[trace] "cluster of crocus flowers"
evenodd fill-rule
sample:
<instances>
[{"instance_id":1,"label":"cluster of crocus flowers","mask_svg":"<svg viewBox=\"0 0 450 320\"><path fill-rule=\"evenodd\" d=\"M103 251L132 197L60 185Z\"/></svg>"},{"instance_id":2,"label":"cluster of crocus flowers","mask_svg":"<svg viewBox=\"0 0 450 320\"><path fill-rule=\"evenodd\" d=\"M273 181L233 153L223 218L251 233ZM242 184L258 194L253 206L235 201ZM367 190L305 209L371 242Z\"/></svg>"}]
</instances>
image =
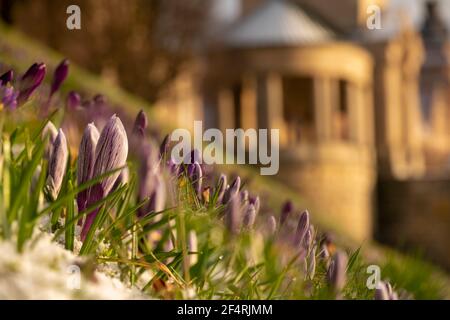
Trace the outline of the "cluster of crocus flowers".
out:
<instances>
[{"instance_id":1,"label":"cluster of crocus flowers","mask_svg":"<svg viewBox=\"0 0 450 320\"><path fill-rule=\"evenodd\" d=\"M125 129L120 119L115 114L109 119L99 136L94 124L89 124L86 129L80 144L77 175L78 183L82 183L106 174L106 177L91 187L84 193L80 193L77 197L78 206L84 209L88 208L107 196L113 188L120 174L120 170L116 170L125 166L128 154L128 141ZM98 208L88 214L84 222L81 233L81 239L84 240L100 208Z\"/></svg>"},{"instance_id":2,"label":"cluster of crocus flowers","mask_svg":"<svg viewBox=\"0 0 450 320\"><path fill-rule=\"evenodd\" d=\"M14 80L14 73L11 69L0 75L0 109L4 109L13 110L28 101L32 95L42 84L45 78L47 70L46 64L42 63L34 63L28 68L24 74L15 81ZM64 59L56 68L53 77L49 95L49 99L57 92L68 75L69 63L67 59Z\"/></svg>"}]
</instances>

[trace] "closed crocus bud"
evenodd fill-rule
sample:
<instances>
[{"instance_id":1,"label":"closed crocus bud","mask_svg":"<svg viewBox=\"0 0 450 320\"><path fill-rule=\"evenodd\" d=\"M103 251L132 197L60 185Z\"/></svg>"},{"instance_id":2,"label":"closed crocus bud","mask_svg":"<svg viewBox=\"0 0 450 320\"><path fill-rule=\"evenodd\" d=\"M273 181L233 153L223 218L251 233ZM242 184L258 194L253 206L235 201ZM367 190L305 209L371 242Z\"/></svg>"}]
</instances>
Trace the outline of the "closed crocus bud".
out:
<instances>
[{"instance_id":1,"label":"closed crocus bud","mask_svg":"<svg viewBox=\"0 0 450 320\"><path fill-rule=\"evenodd\" d=\"M155 212L160 212L164 210L165 209L166 197L166 186L164 182L164 180L160 173L159 172L154 176L153 181L153 190L150 196L148 204L146 208L146 213Z\"/></svg>"},{"instance_id":2,"label":"closed crocus bud","mask_svg":"<svg viewBox=\"0 0 450 320\"><path fill-rule=\"evenodd\" d=\"M377 300L390 300L389 295L388 288L385 282L381 281L380 281L377 286L375 290L374 299Z\"/></svg>"},{"instance_id":3,"label":"closed crocus bud","mask_svg":"<svg viewBox=\"0 0 450 320\"><path fill-rule=\"evenodd\" d=\"M316 252L316 246L313 246L310 251L308 256L306 260L307 262L307 277L311 280L314 278L316 269L316 256L315 258Z\"/></svg>"},{"instance_id":4,"label":"closed crocus bud","mask_svg":"<svg viewBox=\"0 0 450 320\"><path fill-rule=\"evenodd\" d=\"M280 225L284 225L284 224L287 220L289 216L293 211L294 210L293 205L291 201L286 201L283 206L281 211L280 220Z\"/></svg>"},{"instance_id":5,"label":"closed crocus bud","mask_svg":"<svg viewBox=\"0 0 450 320\"><path fill-rule=\"evenodd\" d=\"M18 102L21 103L25 102L31 95L39 86L42 82L45 76L46 72L46 65L43 63L35 63L27 70L20 80L19 87L19 93Z\"/></svg>"},{"instance_id":6,"label":"closed crocus bud","mask_svg":"<svg viewBox=\"0 0 450 320\"><path fill-rule=\"evenodd\" d=\"M249 201L249 194L247 190L242 190L240 193L241 203L244 204L248 203Z\"/></svg>"},{"instance_id":7,"label":"closed crocus bud","mask_svg":"<svg viewBox=\"0 0 450 320\"><path fill-rule=\"evenodd\" d=\"M193 187L197 195L197 196L201 197L202 186L203 174L202 169L199 163L197 162L196 161L193 165L193 171L190 177L193 185Z\"/></svg>"},{"instance_id":8,"label":"closed crocus bud","mask_svg":"<svg viewBox=\"0 0 450 320\"><path fill-rule=\"evenodd\" d=\"M218 182L217 189L216 193L217 193L216 203L222 203L222 202L227 185L227 179L226 175L222 174L221 174Z\"/></svg>"},{"instance_id":9,"label":"closed crocus bud","mask_svg":"<svg viewBox=\"0 0 450 320\"><path fill-rule=\"evenodd\" d=\"M77 166L77 181L78 185L85 183L92 179L95 160L95 152L98 140L100 135L96 127L93 123L89 123L86 127L81 140L79 148ZM88 190L82 190L77 196L77 202L79 211L86 209L86 205Z\"/></svg>"},{"instance_id":10,"label":"closed crocus bud","mask_svg":"<svg viewBox=\"0 0 450 320\"><path fill-rule=\"evenodd\" d=\"M17 101L19 93L12 87L10 86L0 86L0 111L4 108L11 110L13 110L17 108L18 100Z\"/></svg>"},{"instance_id":11,"label":"closed crocus bud","mask_svg":"<svg viewBox=\"0 0 450 320\"><path fill-rule=\"evenodd\" d=\"M76 92L74 91L72 91L68 93L66 101L66 105L67 109L71 111L74 110L80 106L81 106L81 99L80 95Z\"/></svg>"},{"instance_id":12,"label":"closed crocus bud","mask_svg":"<svg viewBox=\"0 0 450 320\"><path fill-rule=\"evenodd\" d=\"M185 164L186 163L196 163L194 162L202 163L202 159L201 152L197 149L193 149L187 157Z\"/></svg>"},{"instance_id":13,"label":"closed crocus bud","mask_svg":"<svg viewBox=\"0 0 450 320\"><path fill-rule=\"evenodd\" d=\"M314 228L311 224L305 236L303 243L304 249L308 251L310 250L314 242Z\"/></svg>"},{"instance_id":14,"label":"closed crocus bud","mask_svg":"<svg viewBox=\"0 0 450 320\"><path fill-rule=\"evenodd\" d=\"M240 177L238 176L233 182L229 188L227 188L223 197L223 204L225 204L233 197L239 193L239 192L241 181Z\"/></svg>"},{"instance_id":15,"label":"closed crocus bud","mask_svg":"<svg viewBox=\"0 0 450 320\"><path fill-rule=\"evenodd\" d=\"M337 251L333 257L327 273L327 278L331 287L336 294L340 293L344 287L346 283L346 270L348 259L346 253L342 251Z\"/></svg>"},{"instance_id":16,"label":"closed crocus bud","mask_svg":"<svg viewBox=\"0 0 450 320\"><path fill-rule=\"evenodd\" d=\"M50 197L55 201L58 196L59 192L61 188L66 169L68 158L68 150L66 138L62 129L59 129L58 134L53 144L50 161L48 166L47 187Z\"/></svg>"},{"instance_id":17,"label":"closed crocus bud","mask_svg":"<svg viewBox=\"0 0 450 320\"><path fill-rule=\"evenodd\" d=\"M100 176L119 168L125 166L128 153L128 141L126 132L120 119L115 115L113 115L106 124L101 133L96 147L95 158L95 162L93 172L93 178ZM120 171L109 175L99 183L90 188L87 203L87 207L97 202L108 195L113 187L120 173ZM84 240L93 222L98 211L98 209L88 215L82 229L81 238Z\"/></svg>"},{"instance_id":18,"label":"closed crocus bud","mask_svg":"<svg viewBox=\"0 0 450 320\"><path fill-rule=\"evenodd\" d=\"M144 111L142 110L140 110L136 117L133 129L133 134L135 134L141 137L142 137L145 135L145 131L148 125L148 120L146 115Z\"/></svg>"},{"instance_id":19,"label":"closed crocus bud","mask_svg":"<svg viewBox=\"0 0 450 320\"><path fill-rule=\"evenodd\" d=\"M257 197L250 197L249 199L249 203L254 205L255 210L256 213L257 215L260 209L260 200L259 196L255 196Z\"/></svg>"},{"instance_id":20,"label":"closed crocus bud","mask_svg":"<svg viewBox=\"0 0 450 320\"><path fill-rule=\"evenodd\" d=\"M294 244L297 246L303 244L304 239L306 234L308 231L310 225L309 218L309 213L306 209L300 216L295 235L294 240Z\"/></svg>"},{"instance_id":21,"label":"closed crocus bud","mask_svg":"<svg viewBox=\"0 0 450 320\"><path fill-rule=\"evenodd\" d=\"M60 87L64 81L67 77L69 70L69 61L65 58L57 67L54 72L52 84L51 83L50 97L57 91L58 91Z\"/></svg>"},{"instance_id":22,"label":"closed crocus bud","mask_svg":"<svg viewBox=\"0 0 450 320\"><path fill-rule=\"evenodd\" d=\"M249 204L246 209L244 215L243 221L243 225L247 228L251 228L254 224L256 219L256 210L253 204Z\"/></svg>"},{"instance_id":23,"label":"closed crocus bud","mask_svg":"<svg viewBox=\"0 0 450 320\"><path fill-rule=\"evenodd\" d=\"M241 212L239 195L236 192L230 199L227 204L226 210L225 213L225 223L228 230L231 234L235 235L239 233L241 218Z\"/></svg>"},{"instance_id":24,"label":"closed crocus bud","mask_svg":"<svg viewBox=\"0 0 450 320\"><path fill-rule=\"evenodd\" d=\"M168 151L170 143L170 134L167 134L164 138L160 146L160 154L161 158L165 156L163 155L166 155Z\"/></svg>"},{"instance_id":25,"label":"closed crocus bud","mask_svg":"<svg viewBox=\"0 0 450 320\"><path fill-rule=\"evenodd\" d=\"M6 86L7 84L12 82L13 78L13 70L9 70L0 76L0 86Z\"/></svg>"},{"instance_id":26,"label":"closed crocus bud","mask_svg":"<svg viewBox=\"0 0 450 320\"><path fill-rule=\"evenodd\" d=\"M53 145L58 135L58 131L54 124L50 121L49 120L43 129L41 135L43 140L48 139L48 142L46 146L45 153L45 158L50 160L53 147Z\"/></svg>"},{"instance_id":27,"label":"closed crocus bud","mask_svg":"<svg viewBox=\"0 0 450 320\"><path fill-rule=\"evenodd\" d=\"M276 219L272 214L268 219L268 224L269 234L273 236L276 233L277 229L277 224Z\"/></svg>"}]
</instances>

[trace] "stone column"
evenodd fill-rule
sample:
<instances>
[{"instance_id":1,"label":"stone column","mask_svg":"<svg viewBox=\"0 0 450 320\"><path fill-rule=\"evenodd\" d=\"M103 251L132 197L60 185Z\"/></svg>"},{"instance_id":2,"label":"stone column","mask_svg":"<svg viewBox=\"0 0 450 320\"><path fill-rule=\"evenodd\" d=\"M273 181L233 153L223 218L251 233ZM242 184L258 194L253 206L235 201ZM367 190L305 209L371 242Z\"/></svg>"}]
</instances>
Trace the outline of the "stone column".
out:
<instances>
[{"instance_id":1,"label":"stone column","mask_svg":"<svg viewBox=\"0 0 450 320\"><path fill-rule=\"evenodd\" d=\"M314 79L314 85L313 83L314 91L314 116L315 120L316 132L318 142L324 142L330 140L332 137L332 121L333 103L336 103L336 93L337 83L329 78L318 77Z\"/></svg>"},{"instance_id":2,"label":"stone column","mask_svg":"<svg viewBox=\"0 0 450 320\"><path fill-rule=\"evenodd\" d=\"M346 90L347 90L348 103L349 123L349 128L350 140L355 143L359 144L363 144L367 142L366 133L367 126L365 114L367 112L365 104L364 93L364 87L360 85L354 83L348 82Z\"/></svg>"},{"instance_id":3,"label":"stone column","mask_svg":"<svg viewBox=\"0 0 450 320\"><path fill-rule=\"evenodd\" d=\"M258 115L257 104L257 81L255 76L249 75L245 75L242 79L241 104L241 114L242 128L245 130L252 128L253 129L257 129L257 119Z\"/></svg>"},{"instance_id":4,"label":"stone column","mask_svg":"<svg viewBox=\"0 0 450 320\"><path fill-rule=\"evenodd\" d=\"M225 134L225 129L231 129L235 128L234 118L234 112L233 93L230 88L223 88L219 90L218 99L218 125L220 130Z\"/></svg>"},{"instance_id":5,"label":"stone column","mask_svg":"<svg viewBox=\"0 0 450 320\"><path fill-rule=\"evenodd\" d=\"M283 112L283 92L282 79L281 75L275 73L271 73L266 75L258 77L257 86L258 123L258 128L276 129L280 129L280 146L285 146L287 143L287 138L286 127Z\"/></svg>"}]
</instances>

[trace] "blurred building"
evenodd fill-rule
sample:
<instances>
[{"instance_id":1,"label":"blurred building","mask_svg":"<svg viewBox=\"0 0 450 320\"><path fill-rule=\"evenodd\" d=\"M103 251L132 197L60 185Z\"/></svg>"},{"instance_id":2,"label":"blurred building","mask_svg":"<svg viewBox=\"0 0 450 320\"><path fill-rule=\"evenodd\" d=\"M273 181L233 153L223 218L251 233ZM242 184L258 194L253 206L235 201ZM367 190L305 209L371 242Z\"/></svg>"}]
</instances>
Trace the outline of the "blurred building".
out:
<instances>
[{"instance_id":1,"label":"blurred building","mask_svg":"<svg viewBox=\"0 0 450 320\"><path fill-rule=\"evenodd\" d=\"M241 0L242 9L239 17L220 31L214 30L208 45L195 69L197 73L196 91L203 101L203 113L196 117L205 119L209 127L228 128L272 128L280 130L280 179L297 189L316 213L326 217L342 231L359 240L369 239L375 234L378 239L389 243L424 247L431 258L450 266L448 251L450 223L450 165L449 40L446 26L440 17L437 5L433 2L427 2L423 22L417 25L406 12L393 8L389 0L268 0ZM370 29L367 21L379 14L381 28Z\"/></svg>"},{"instance_id":2,"label":"blurred building","mask_svg":"<svg viewBox=\"0 0 450 320\"><path fill-rule=\"evenodd\" d=\"M203 100L203 111L185 119L184 127L192 126L192 117L205 120L209 128L272 128L280 130L280 171L277 177L299 191L314 212L328 218L340 230L360 241L373 237L390 244L425 248L429 257L449 267L450 221L450 170L449 35L436 3L424 1L423 19L417 22L408 13L386 0L232 0L241 4L241 10L234 21L227 15L227 22L211 28L210 38L200 58L181 79L196 85L195 91L183 92ZM379 13L380 29L368 27L368 20ZM192 111L182 105L193 98L179 99L182 117Z\"/></svg>"}]
</instances>

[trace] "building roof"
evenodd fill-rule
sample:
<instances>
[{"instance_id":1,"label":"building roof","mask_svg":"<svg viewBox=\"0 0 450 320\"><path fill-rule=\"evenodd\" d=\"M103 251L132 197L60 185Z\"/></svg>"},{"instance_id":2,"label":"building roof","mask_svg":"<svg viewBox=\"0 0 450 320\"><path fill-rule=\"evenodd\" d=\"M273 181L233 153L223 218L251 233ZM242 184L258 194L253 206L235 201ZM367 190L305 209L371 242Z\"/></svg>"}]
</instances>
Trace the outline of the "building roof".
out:
<instances>
[{"instance_id":1,"label":"building roof","mask_svg":"<svg viewBox=\"0 0 450 320\"><path fill-rule=\"evenodd\" d=\"M258 8L246 16L231 28L225 35L225 43L230 46L237 47L283 46L288 46L320 43L327 42L337 37L336 32L325 22L312 12L301 6L286 0L270 0L265 2Z\"/></svg>"}]
</instances>

